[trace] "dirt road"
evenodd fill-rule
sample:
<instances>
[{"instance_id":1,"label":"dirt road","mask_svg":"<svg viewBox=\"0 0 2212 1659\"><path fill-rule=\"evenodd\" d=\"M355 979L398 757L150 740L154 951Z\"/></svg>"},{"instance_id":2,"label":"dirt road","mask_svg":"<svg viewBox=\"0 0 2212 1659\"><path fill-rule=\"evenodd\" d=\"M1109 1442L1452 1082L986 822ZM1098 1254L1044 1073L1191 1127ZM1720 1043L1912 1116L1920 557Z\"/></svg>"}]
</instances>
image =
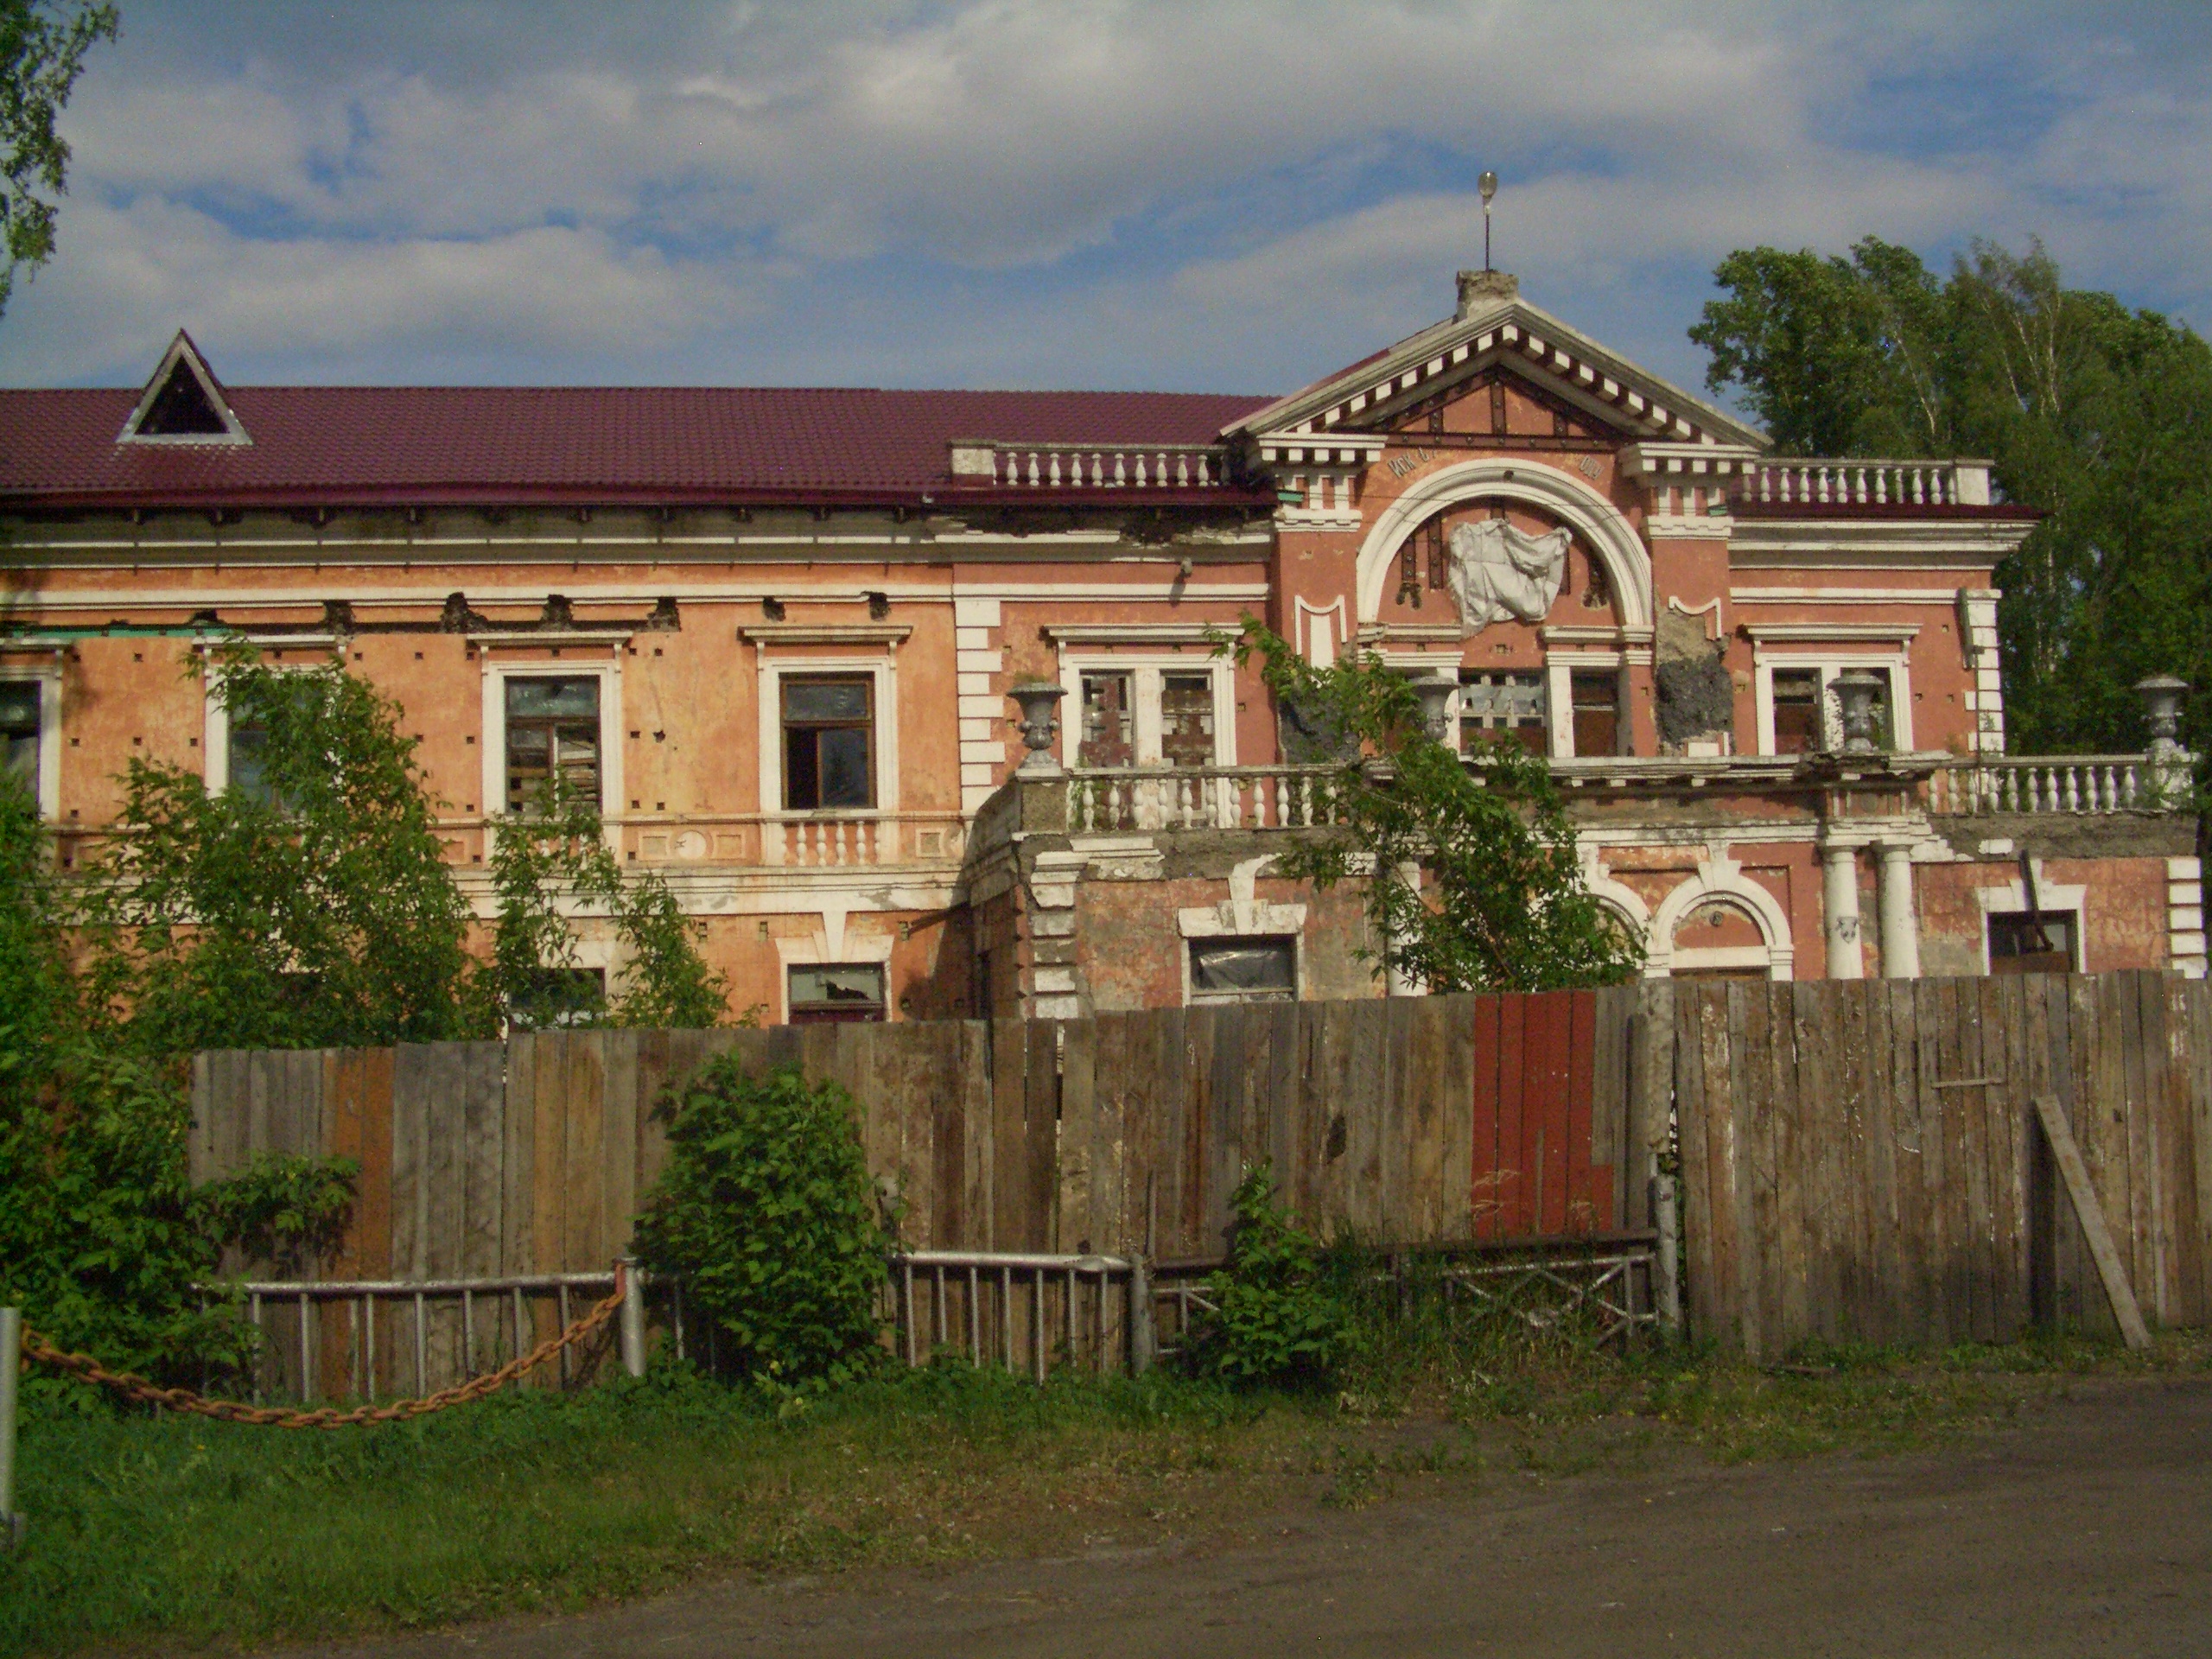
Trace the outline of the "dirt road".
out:
<instances>
[{"instance_id":1,"label":"dirt road","mask_svg":"<svg viewBox=\"0 0 2212 1659\"><path fill-rule=\"evenodd\" d=\"M2140 1656L2212 1654L2212 1382L2087 1383L2019 1431L1913 1456L1713 1467L1669 1455L1663 1467L1550 1479L1495 1472L1440 1497L1290 1516L1211 1544L931 1573L864 1573L798 1583L734 1582L575 1618L480 1626L442 1635L312 1651L321 1659L515 1659L543 1655L699 1659L723 1655L963 1656L1346 1655L1566 1655Z\"/></svg>"}]
</instances>

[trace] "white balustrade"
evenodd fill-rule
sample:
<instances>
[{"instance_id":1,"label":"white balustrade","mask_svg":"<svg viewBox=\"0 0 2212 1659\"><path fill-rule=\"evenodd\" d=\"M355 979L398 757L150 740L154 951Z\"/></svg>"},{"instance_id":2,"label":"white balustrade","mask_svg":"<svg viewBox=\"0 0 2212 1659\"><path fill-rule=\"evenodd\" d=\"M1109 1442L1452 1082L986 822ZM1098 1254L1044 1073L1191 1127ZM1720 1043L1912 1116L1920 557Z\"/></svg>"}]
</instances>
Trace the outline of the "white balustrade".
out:
<instances>
[{"instance_id":1,"label":"white balustrade","mask_svg":"<svg viewBox=\"0 0 2212 1659\"><path fill-rule=\"evenodd\" d=\"M1001 486L1046 488L1218 488L1227 482L1224 452L1205 447L1146 447L999 444L993 448L993 480Z\"/></svg>"},{"instance_id":2,"label":"white balustrade","mask_svg":"<svg viewBox=\"0 0 2212 1659\"><path fill-rule=\"evenodd\" d=\"M1781 459L1756 463L1745 471L1741 499L1761 505L1914 506L1955 506L1960 505L1959 467L1951 461L1842 460L1810 458L1801 461Z\"/></svg>"},{"instance_id":3,"label":"white balustrade","mask_svg":"<svg viewBox=\"0 0 2212 1659\"><path fill-rule=\"evenodd\" d=\"M1928 779L1928 810L1938 816L2095 814L2171 810L2155 768L2141 755L1990 757L1940 767Z\"/></svg>"},{"instance_id":4,"label":"white balustrade","mask_svg":"<svg viewBox=\"0 0 2212 1659\"><path fill-rule=\"evenodd\" d=\"M1249 830L1313 827L1337 821L1329 804L1330 769L1294 766L1093 769L1073 772L1069 785L1070 830L1082 835L1182 830Z\"/></svg>"}]
</instances>

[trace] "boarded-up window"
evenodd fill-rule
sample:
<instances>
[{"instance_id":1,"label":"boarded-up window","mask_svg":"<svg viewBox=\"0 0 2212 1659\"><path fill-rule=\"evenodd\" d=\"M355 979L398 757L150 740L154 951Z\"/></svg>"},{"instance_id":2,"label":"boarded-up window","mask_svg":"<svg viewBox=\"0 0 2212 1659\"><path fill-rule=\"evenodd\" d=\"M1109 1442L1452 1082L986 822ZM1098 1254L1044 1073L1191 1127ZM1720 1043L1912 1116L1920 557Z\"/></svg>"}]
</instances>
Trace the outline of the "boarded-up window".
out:
<instances>
[{"instance_id":1,"label":"boarded-up window","mask_svg":"<svg viewBox=\"0 0 2212 1659\"><path fill-rule=\"evenodd\" d=\"M793 810L870 809L875 802L873 750L873 681L871 677L791 677L782 681L785 810Z\"/></svg>"},{"instance_id":2,"label":"boarded-up window","mask_svg":"<svg viewBox=\"0 0 2212 1659\"><path fill-rule=\"evenodd\" d=\"M1579 757L1610 756L1621 753L1620 675L1615 671L1579 671L1571 675L1574 754Z\"/></svg>"},{"instance_id":3,"label":"boarded-up window","mask_svg":"<svg viewBox=\"0 0 2212 1659\"><path fill-rule=\"evenodd\" d=\"M516 815L533 810L556 776L578 798L600 805L601 741L599 680L595 677L510 677L505 685L506 809Z\"/></svg>"},{"instance_id":4,"label":"boarded-up window","mask_svg":"<svg viewBox=\"0 0 2212 1659\"><path fill-rule=\"evenodd\" d=\"M790 1024L858 1022L881 1022L885 1018L885 969L880 963L860 964L816 964L791 967L789 971Z\"/></svg>"},{"instance_id":5,"label":"boarded-up window","mask_svg":"<svg viewBox=\"0 0 2212 1659\"><path fill-rule=\"evenodd\" d=\"M1196 767L1213 765L1216 752L1213 690L1211 675L1167 673L1161 677L1161 760L1173 766Z\"/></svg>"},{"instance_id":6,"label":"boarded-up window","mask_svg":"<svg viewBox=\"0 0 2212 1659\"><path fill-rule=\"evenodd\" d=\"M1460 733L1462 751L1471 749L1480 738L1510 738L1519 742L1531 753L1541 755L1548 753L1547 696L1543 676L1537 672L1462 672L1459 696Z\"/></svg>"},{"instance_id":7,"label":"boarded-up window","mask_svg":"<svg viewBox=\"0 0 2212 1659\"><path fill-rule=\"evenodd\" d=\"M2042 911L1990 914L1987 919L1990 965L1993 975L2064 974L2074 972L2076 916L2073 912Z\"/></svg>"},{"instance_id":8,"label":"boarded-up window","mask_svg":"<svg viewBox=\"0 0 2212 1659\"><path fill-rule=\"evenodd\" d=\"M1775 669L1772 678L1772 702L1776 753L1783 754L1813 753L1823 748L1822 690L1818 669Z\"/></svg>"},{"instance_id":9,"label":"boarded-up window","mask_svg":"<svg viewBox=\"0 0 2212 1659\"><path fill-rule=\"evenodd\" d=\"M1077 765L1085 768L1131 766L1135 763L1135 715L1131 674L1125 672L1084 673L1082 677L1082 726L1078 741Z\"/></svg>"},{"instance_id":10,"label":"boarded-up window","mask_svg":"<svg viewBox=\"0 0 2212 1659\"><path fill-rule=\"evenodd\" d=\"M1191 942L1191 993L1192 1001L1291 1001L1296 997L1295 940L1291 938L1236 938Z\"/></svg>"}]
</instances>

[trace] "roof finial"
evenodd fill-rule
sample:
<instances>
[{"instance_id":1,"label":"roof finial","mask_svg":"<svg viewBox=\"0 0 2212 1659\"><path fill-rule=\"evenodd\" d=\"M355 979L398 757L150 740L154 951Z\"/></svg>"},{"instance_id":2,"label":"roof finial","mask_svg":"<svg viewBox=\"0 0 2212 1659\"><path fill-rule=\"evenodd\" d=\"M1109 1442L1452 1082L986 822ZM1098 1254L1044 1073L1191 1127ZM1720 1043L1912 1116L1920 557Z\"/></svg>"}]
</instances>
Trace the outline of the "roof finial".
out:
<instances>
[{"instance_id":1,"label":"roof finial","mask_svg":"<svg viewBox=\"0 0 2212 1659\"><path fill-rule=\"evenodd\" d=\"M1495 170L1484 169L1478 177L1478 188L1483 203L1484 244L1484 271L1488 274L1492 269L1491 237L1491 204L1497 191L1497 177Z\"/></svg>"}]
</instances>

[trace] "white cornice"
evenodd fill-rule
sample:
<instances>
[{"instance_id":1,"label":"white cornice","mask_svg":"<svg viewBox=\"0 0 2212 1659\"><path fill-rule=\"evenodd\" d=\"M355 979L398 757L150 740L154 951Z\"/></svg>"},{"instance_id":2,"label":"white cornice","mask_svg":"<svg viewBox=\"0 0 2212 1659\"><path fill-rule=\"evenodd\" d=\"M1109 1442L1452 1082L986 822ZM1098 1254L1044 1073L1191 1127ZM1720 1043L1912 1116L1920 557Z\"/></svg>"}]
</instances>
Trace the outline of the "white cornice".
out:
<instances>
[{"instance_id":1,"label":"white cornice","mask_svg":"<svg viewBox=\"0 0 2212 1659\"><path fill-rule=\"evenodd\" d=\"M1991 565L2018 546L2033 526L2017 521L1976 518L1907 520L1772 519L1735 518L1730 542L1730 567L1841 565L1908 568L1980 568Z\"/></svg>"}]
</instances>

